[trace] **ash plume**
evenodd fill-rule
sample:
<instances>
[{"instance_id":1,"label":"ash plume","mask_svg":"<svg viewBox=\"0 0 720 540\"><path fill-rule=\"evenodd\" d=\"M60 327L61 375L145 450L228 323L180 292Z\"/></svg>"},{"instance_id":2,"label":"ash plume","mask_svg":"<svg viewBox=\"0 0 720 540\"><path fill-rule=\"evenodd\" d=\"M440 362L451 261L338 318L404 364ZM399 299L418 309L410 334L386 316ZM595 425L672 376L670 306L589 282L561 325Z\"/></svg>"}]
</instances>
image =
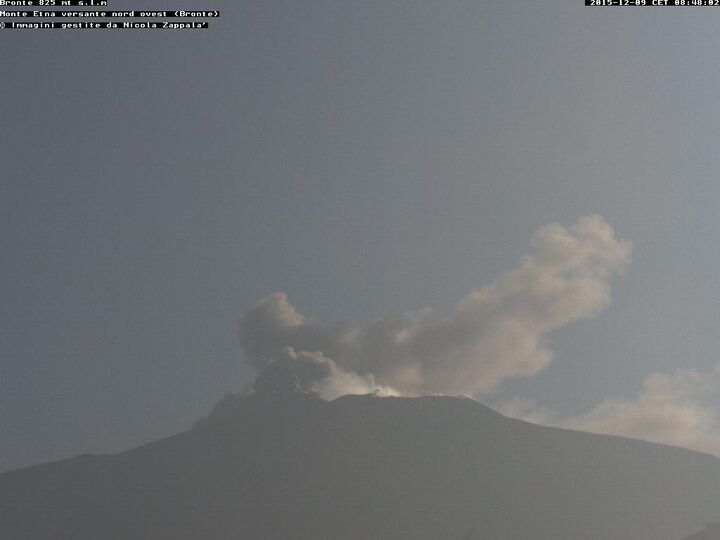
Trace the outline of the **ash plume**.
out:
<instances>
[{"instance_id":1,"label":"ash plume","mask_svg":"<svg viewBox=\"0 0 720 540\"><path fill-rule=\"evenodd\" d=\"M596 315L610 304L610 280L630 262L631 242L617 239L613 230L599 215L583 217L569 228L554 223L540 228L530 242L530 253L522 258L518 266L460 300L449 315L441 315L428 308L418 311L384 316L363 329L347 324L327 326L305 318L290 302L284 292L275 293L252 308L241 321L239 335L247 360L257 371L256 392L279 388L325 394L381 392L411 395L444 393L476 395L492 391L506 378L531 376L543 370L552 360L552 352L543 341L547 334L571 322Z\"/></svg>"}]
</instances>

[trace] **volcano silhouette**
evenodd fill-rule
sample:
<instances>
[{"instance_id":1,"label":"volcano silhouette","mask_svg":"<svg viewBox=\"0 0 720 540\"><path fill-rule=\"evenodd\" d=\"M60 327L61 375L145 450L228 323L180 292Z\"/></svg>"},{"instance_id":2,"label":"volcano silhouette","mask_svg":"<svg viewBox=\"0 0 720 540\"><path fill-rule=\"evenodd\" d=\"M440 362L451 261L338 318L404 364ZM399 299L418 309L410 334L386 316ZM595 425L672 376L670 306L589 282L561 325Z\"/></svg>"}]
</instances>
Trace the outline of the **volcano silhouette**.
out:
<instances>
[{"instance_id":1,"label":"volcano silhouette","mask_svg":"<svg viewBox=\"0 0 720 540\"><path fill-rule=\"evenodd\" d=\"M381 398L373 396L348 396L328 402L304 393L269 397L257 395L224 399L210 416L190 431L116 455L84 456L0 475L0 538L11 540L386 540L678 540L720 518L720 459L696 452L618 437L602 436L538 426L505 417L468 398L433 397L411 398Z\"/></svg>"}]
</instances>

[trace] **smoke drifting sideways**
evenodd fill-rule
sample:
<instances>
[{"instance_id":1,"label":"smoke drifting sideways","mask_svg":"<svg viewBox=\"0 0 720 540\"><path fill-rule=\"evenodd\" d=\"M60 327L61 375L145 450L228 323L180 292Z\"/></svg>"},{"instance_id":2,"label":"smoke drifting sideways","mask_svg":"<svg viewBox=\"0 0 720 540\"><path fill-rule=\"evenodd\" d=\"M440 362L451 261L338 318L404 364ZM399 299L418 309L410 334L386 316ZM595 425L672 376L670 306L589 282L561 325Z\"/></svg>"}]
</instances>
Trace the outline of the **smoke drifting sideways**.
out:
<instances>
[{"instance_id":1,"label":"smoke drifting sideways","mask_svg":"<svg viewBox=\"0 0 720 540\"><path fill-rule=\"evenodd\" d=\"M505 378L535 375L548 366L553 356L543 341L547 334L571 322L596 315L610 304L610 279L623 270L630 259L632 248L630 241L616 239L614 231L599 215L584 217L568 228L553 223L537 230L530 243L530 253L522 258L517 268L461 299L450 314L443 316L430 309L385 316L361 330L350 324L326 326L308 319L295 309L283 292L275 293L252 308L240 322L239 338L247 360L258 373L254 389L258 393L297 391L316 393L327 400L346 394L379 393L385 395L463 394L476 395L492 392Z\"/></svg>"},{"instance_id":2,"label":"smoke drifting sideways","mask_svg":"<svg viewBox=\"0 0 720 540\"><path fill-rule=\"evenodd\" d=\"M517 398L495 406L502 414L534 423L582 431L641 439L652 442L693 449L720 457L720 415L715 405L720 397L720 363L707 371L699 371L692 369L679 369L672 373L653 373L646 377L640 390L632 397L607 397L583 415L565 417L530 400Z\"/></svg>"}]
</instances>

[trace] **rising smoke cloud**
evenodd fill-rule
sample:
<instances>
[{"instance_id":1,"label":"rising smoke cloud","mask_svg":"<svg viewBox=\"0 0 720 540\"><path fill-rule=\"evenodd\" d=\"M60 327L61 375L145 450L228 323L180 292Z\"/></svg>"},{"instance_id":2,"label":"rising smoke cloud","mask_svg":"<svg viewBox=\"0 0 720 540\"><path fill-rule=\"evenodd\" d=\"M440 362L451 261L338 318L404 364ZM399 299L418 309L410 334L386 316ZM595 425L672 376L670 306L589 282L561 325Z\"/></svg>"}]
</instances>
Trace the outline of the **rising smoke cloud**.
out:
<instances>
[{"instance_id":1,"label":"rising smoke cloud","mask_svg":"<svg viewBox=\"0 0 720 540\"><path fill-rule=\"evenodd\" d=\"M610 281L630 260L631 242L616 239L613 229L598 215L582 218L569 228L554 223L543 227L531 238L530 253L522 258L518 267L463 298L449 315L443 316L430 309L383 317L362 330L348 324L326 326L307 319L289 301L284 292L275 293L251 309L240 322L240 341L248 361L260 374L255 391L288 386L287 377L294 378L289 385L299 390L323 391L328 396L347 388L354 388L354 393L377 391L410 395L443 393L476 395L492 391L506 378L536 375L550 363L552 354L543 341L547 334L571 322L596 315L610 304ZM269 383L274 376L286 380Z\"/></svg>"}]
</instances>

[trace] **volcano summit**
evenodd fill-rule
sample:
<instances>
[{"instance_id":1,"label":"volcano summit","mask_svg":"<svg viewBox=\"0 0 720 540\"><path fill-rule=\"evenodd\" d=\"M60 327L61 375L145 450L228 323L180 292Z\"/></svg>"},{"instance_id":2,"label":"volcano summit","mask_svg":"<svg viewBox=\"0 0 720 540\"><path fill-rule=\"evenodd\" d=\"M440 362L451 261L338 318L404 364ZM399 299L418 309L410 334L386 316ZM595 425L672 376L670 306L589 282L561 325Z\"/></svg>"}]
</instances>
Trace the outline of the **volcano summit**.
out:
<instances>
[{"instance_id":1,"label":"volcano summit","mask_svg":"<svg viewBox=\"0 0 720 540\"><path fill-rule=\"evenodd\" d=\"M522 539L543 540L677 540L720 517L720 459L691 451L627 439L542 427L505 417L468 398L346 396L330 402L302 393L225 397L208 417L189 431L118 455L86 456L0 475L0 537L27 540L154 540L158 539L269 540L343 539L352 540Z\"/></svg>"}]
</instances>

